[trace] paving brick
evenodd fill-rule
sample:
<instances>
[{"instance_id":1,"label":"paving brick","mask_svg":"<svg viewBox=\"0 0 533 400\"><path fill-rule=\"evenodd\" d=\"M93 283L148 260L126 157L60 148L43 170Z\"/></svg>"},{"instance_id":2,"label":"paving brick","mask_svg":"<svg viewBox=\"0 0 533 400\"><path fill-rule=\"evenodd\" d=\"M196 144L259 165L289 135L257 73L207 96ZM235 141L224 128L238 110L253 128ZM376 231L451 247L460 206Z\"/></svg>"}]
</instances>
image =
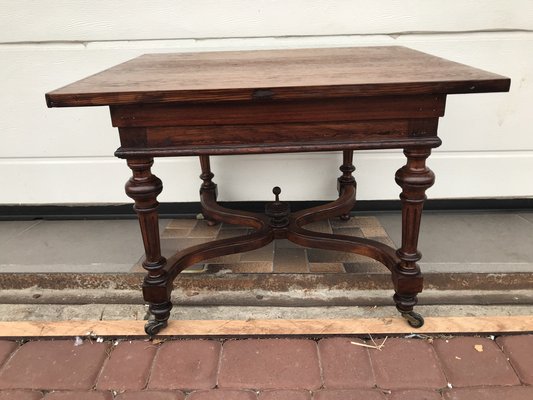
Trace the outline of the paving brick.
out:
<instances>
[{"instance_id":1,"label":"paving brick","mask_svg":"<svg viewBox=\"0 0 533 400\"><path fill-rule=\"evenodd\" d=\"M326 233L330 234L333 233L332 230L329 220L323 220L319 221L313 222L304 226L305 229L317 232Z\"/></svg>"},{"instance_id":2,"label":"paving brick","mask_svg":"<svg viewBox=\"0 0 533 400\"><path fill-rule=\"evenodd\" d=\"M382 226L378 219L372 216L366 216L362 217L358 216L352 216L348 221L344 221L339 218L334 218L330 219L330 223L333 228L342 228L357 227L361 229L371 227L377 227Z\"/></svg>"},{"instance_id":3,"label":"paving brick","mask_svg":"<svg viewBox=\"0 0 533 400\"><path fill-rule=\"evenodd\" d=\"M0 340L0 366L4 363L18 346L16 342L4 340Z\"/></svg>"},{"instance_id":4,"label":"paving brick","mask_svg":"<svg viewBox=\"0 0 533 400\"><path fill-rule=\"evenodd\" d=\"M331 250L315 249L307 249L307 255L310 263L349 263L370 262L374 261L371 258L352 253Z\"/></svg>"},{"instance_id":5,"label":"paving brick","mask_svg":"<svg viewBox=\"0 0 533 400\"><path fill-rule=\"evenodd\" d=\"M404 390L398 391L393 392L388 398L388 400L442 400L442 396L441 396L440 392L433 390Z\"/></svg>"},{"instance_id":6,"label":"paving brick","mask_svg":"<svg viewBox=\"0 0 533 400\"><path fill-rule=\"evenodd\" d=\"M221 226L220 224L213 226L209 226L206 221L202 220L197 222L197 224L193 227L188 236L190 238L213 238L213 239L217 236Z\"/></svg>"},{"instance_id":7,"label":"paving brick","mask_svg":"<svg viewBox=\"0 0 533 400\"><path fill-rule=\"evenodd\" d=\"M375 237L388 237L388 235L384 228L380 225L381 226L369 226L361 227L361 230L364 236L368 238Z\"/></svg>"},{"instance_id":8,"label":"paving brick","mask_svg":"<svg viewBox=\"0 0 533 400\"><path fill-rule=\"evenodd\" d=\"M241 254L239 253L235 253L237 254L231 254L223 256L216 257L209 259L205 260L205 263L210 264L226 264L237 263L239 262L241 258Z\"/></svg>"},{"instance_id":9,"label":"paving brick","mask_svg":"<svg viewBox=\"0 0 533 400\"><path fill-rule=\"evenodd\" d=\"M146 391L139 391L125 392L120 394L115 397L115 400L184 400L185 397L183 393L179 391L152 391L148 390Z\"/></svg>"},{"instance_id":10,"label":"paving brick","mask_svg":"<svg viewBox=\"0 0 533 400\"><path fill-rule=\"evenodd\" d=\"M345 263L344 265L346 272L352 273L363 274L390 274L389 270L382 264L378 262L369 261L369 262ZM368 258L365 259L369 260Z\"/></svg>"},{"instance_id":11,"label":"paving brick","mask_svg":"<svg viewBox=\"0 0 533 400\"><path fill-rule=\"evenodd\" d=\"M250 339L229 341L224 344L218 380L219 388L274 389L315 389L321 386L321 381L316 342L311 340L295 339Z\"/></svg>"},{"instance_id":12,"label":"paving brick","mask_svg":"<svg viewBox=\"0 0 533 400\"><path fill-rule=\"evenodd\" d=\"M341 217L334 217L329 219L330 226L333 228L339 228L339 227L343 228L354 227L359 227L356 223L356 218L352 216L351 218L346 221L339 218Z\"/></svg>"},{"instance_id":13,"label":"paving brick","mask_svg":"<svg viewBox=\"0 0 533 400\"><path fill-rule=\"evenodd\" d=\"M333 233L340 235L342 235L356 237L357 237L361 238L365 236L360 228L351 227L349 228L335 228L333 229Z\"/></svg>"},{"instance_id":14,"label":"paving brick","mask_svg":"<svg viewBox=\"0 0 533 400\"><path fill-rule=\"evenodd\" d=\"M270 243L264 247L250 251L242 253L240 260L243 261L247 261L272 262L274 257L274 243Z\"/></svg>"},{"instance_id":15,"label":"paving brick","mask_svg":"<svg viewBox=\"0 0 533 400\"><path fill-rule=\"evenodd\" d=\"M274 273L305 273L309 272L307 263L306 250L302 248L279 248L275 250L274 259Z\"/></svg>"},{"instance_id":16,"label":"paving brick","mask_svg":"<svg viewBox=\"0 0 533 400\"><path fill-rule=\"evenodd\" d=\"M191 229L165 229L159 238L164 239L169 239L184 238L188 237L189 233L190 233Z\"/></svg>"},{"instance_id":17,"label":"paving brick","mask_svg":"<svg viewBox=\"0 0 533 400\"><path fill-rule=\"evenodd\" d=\"M518 379L507 360L505 355L496 344L491 339L472 337L458 337L448 340L441 339L434 342L434 346L441 361L448 380L454 387L512 385L516 385L520 384ZM474 346L482 346L483 351L477 351Z\"/></svg>"},{"instance_id":18,"label":"paving brick","mask_svg":"<svg viewBox=\"0 0 533 400\"><path fill-rule=\"evenodd\" d=\"M311 400L311 394L309 391L295 390L268 390L259 393L259 400Z\"/></svg>"},{"instance_id":19,"label":"paving brick","mask_svg":"<svg viewBox=\"0 0 533 400\"><path fill-rule=\"evenodd\" d=\"M170 221L166 227L164 228L167 229L191 229L196 225L197 221L196 219L175 219L171 221Z\"/></svg>"},{"instance_id":20,"label":"paving brick","mask_svg":"<svg viewBox=\"0 0 533 400\"><path fill-rule=\"evenodd\" d=\"M388 389L441 388L446 387L447 383L446 379L441 369L436 355L432 347L428 342L421 340L410 340L393 338L388 340L381 351L373 350L369 352L374 370L378 387Z\"/></svg>"},{"instance_id":21,"label":"paving brick","mask_svg":"<svg viewBox=\"0 0 533 400\"><path fill-rule=\"evenodd\" d=\"M309 269L311 273L342 273L346 272L342 263L310 263L309 265Z\"/></svg>"},{"instance_id":22,"label":"paving brick","mask_svg":"<svg viewBox=\"0 0 533 400\"><path fill-rule=\"evenodd\" d=\"M217 236L217 240L231 238L239 236L243 236L249 234L250 230L247 228L245 228L227 229L224 225L219 232Z\"/></svg>"},{"instance_id":23,"label":"paving brick","mask_svg":"<svg viewBox=\"0 0 533 400\"><path fill-rule=\"evenodd\" d=\"M51 392L47 394L44 398L44 400L98 400L113 400L113 396L111 392L98 392L92 391L88 392L72 391L63 391L61 392Z\"/></svg>"},{"instance_id":24,"label":"paving brick","mask_svg":"<svg viewBox=\"0 0 533 400\"><path fill-rule=\"evenodd\" d=\"M257 396L255 392L251 391L243 390L208 390L204 391L197 391L192 393L187 396L187 400L257 400Z\"/></svg>"},{"instance_id":25,"label":"paving brick","mask_svg":"<svg viewBox=\"0 0 533 400\"><path fill-rule=\"evenodd\" d=\"M290 241L287 239L278 239L274 241L274 246L276 251L278 251L278 249L285 248L297 248L302 249L306 248Z\"/></svg>"},{"instance_id":26,"label":"paving brick","mask_svg":"<svg viewBox=\"0 0 533 400\"><path fill-rule=\"evenodd\" d=\"M157 350L157 346L145 341L123 341L116 346L111 354L98 378L97 389L102 390L115 390L119 391L132 390L139 390L145 388L153 360Z\"/></svg>"},{"instance_id":27,"label":"paving brick","mask_svg":"<svg viewBox=\"0 0 533 400\"><path fill-rule=\"evenodd\" d=\"M324 387L329 388L372 388L375 384L375 380L368 352L366 348L352 344L351 341L356 342L363 343L363 341L357 339L341 338L332 338L330 339L323 339L319 341L318 345L324 383Z\"/></svg>"},{"instance_id":28,"label":"paving brick","mask_svg":"<svg viewBox=\"0 0 533 400\"><path fill-rule=\"evenodd\" d=\"M502 336L497 339L497 343L502 349L509 359L511 364L521 381L526 384L533 385L533 335L521 335L519 336Z\"/></svg>"},{"instance_id":29,"label":"paving brick","mask_svg":"<svg viewBox=\"0 0 533 400\"><path fill-rule=\"evenodd\" d=\"M74 346L74 340L60 340L56 341L37 341L29 342L22 346L6 364L0 375L0 388L13 388L59 390L89 389L94 386L98 373L107 355L108 345L103 343L90 343L86 342L80 346Z\"/></svg>"},{"instance_id":30,"label":"paving brick","mask_svg":"<svg viewBox=\"0 0 533 400\"><path fill-rule=\"evenodd\" d=\"M221 346L220 342L211 340L185 340L183 341L175 341L163 343L155 358L148 387L152 389L184 389L189 390L214 388L216 383L216 375L220 353Z\"/></svg>"},{"instance_id":31,"label":"paving brick","mask_svg":"<svg viewBox=\"0 0 533 400\"><path fill-rule=\"evenodd\" d=\"M0 392L0 400L41 400L44 395L40 392L35 391L19 390L5 390Z\"/></svg>"},{"instance_id":32,"label":"paving brick","mask_svg":"<svg viewBox=\"0 0 533 400\"><path fill-rule=\"evenodd\" d=\"M339 389L335 390L324 390L318 391L313 393L313 400L385 400L386 398L382 392L378 390L350 389Z\"/></svg>"},{"instance_id":33,"label":"paving brick","mask_svg":"<svg viewBox=\"0 0 533 400\"><path fill-rule=\"evenodd\" d=\"M510 400L529 400L533 399L533 387L519 386L513 387L468 388L454 389L443 394L443 398L446 400L503 400L501 399Z\"/></svg>"}]
</instances>

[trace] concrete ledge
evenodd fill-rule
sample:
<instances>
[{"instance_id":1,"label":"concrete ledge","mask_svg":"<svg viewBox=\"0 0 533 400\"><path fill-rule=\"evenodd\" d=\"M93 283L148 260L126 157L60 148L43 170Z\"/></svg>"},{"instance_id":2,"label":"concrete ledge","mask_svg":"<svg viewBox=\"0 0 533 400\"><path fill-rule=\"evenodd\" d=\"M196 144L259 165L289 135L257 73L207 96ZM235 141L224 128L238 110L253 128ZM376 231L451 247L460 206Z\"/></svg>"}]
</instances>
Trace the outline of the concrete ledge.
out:
<instances>
[{"instance_id":1,"label":"concrete ledge","mask_svg":"<svg viewBox=\"0 0 533 400\"><path fill-rule=\"evenodd\" d=\"M280 274L226 274L218 273L207 276L203 274L182 274L175 282L175 288L192 291L205 290L244 290L263 289L275 292L285 292L297 289L314 290L334 289L341 290L383 290L392 288L390 273L346 273L338 274L330 273ZM0 273L0 289L24 289L34 287L45 289L105 289L136 290L140 288L144 274L140 273ZM533 274L528 272L489 273L457 272L446 272L432 273L424 273L424 285L425 289L444 290L525 290L533 287Z\"/></svg>"},{"instance_id":2,"label":"concrete ledge","mask_svg":"<svg viewBox=\"0 0 533 400\"><path fill-rule=\"evenodd\" d=\"M173 292L172 299L175 304L180 306L195 307L211 306L294 307L357 306L365 307L384 306L393 306L392 296L393 290L294 290L287 292L272 292L258 288L251 290L233 291L219 290L215 291L209 290L195 291L185 290L178 288ZM140 305L144 304L140 290L125 290L93 289L79 290L73 289L53 290L34 287L28 289L16 290L12 289L0 291L0 304L23 305L27 304L44 305L68 305L103 304ZM436 290L427 290L419 295L419 305L533 305L533 292L529 290L500 291Z\"/></svg>"}]
</instances>

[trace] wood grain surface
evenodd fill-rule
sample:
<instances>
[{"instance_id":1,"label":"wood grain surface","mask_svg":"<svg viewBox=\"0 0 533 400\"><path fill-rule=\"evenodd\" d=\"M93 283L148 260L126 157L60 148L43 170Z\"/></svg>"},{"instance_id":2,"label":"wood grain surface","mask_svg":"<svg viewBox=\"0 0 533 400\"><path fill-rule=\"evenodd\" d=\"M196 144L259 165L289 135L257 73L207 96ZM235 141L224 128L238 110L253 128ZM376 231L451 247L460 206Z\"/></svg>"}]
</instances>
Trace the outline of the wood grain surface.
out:
<instances>
[{"instance_id":1,"label":"wood grain surface","mask_svg":"<svg viewBox=\"0 0 533 400\"><path fill-rule=\"evenodd\" d=\"M272 100L385 95L471 93L507 91L511 80L501 76L400 46L342 48L193 53L146 54L49 93L46 95L48 107L132 104L148 103L251 100L262 101Z\"/></svg>"},{"instance_id":2,"label":"wood grain surface","mask_svg":"<svg viewBox=\"0 0 533 400\"><path fill-rule=\"evenodd\" d=\"M163 330L159 336L224 336L313 335L356 335L377 334L388 335L416 333L421 334L452 333L494 333L527 332L533 331L533 316L489 316L485 317L428 317L424 326L414 331L402 318L382 318L327 320L309 320L303 319L291 320L195 320L169 321L168 327ZM85 336L89 333L94 336L146 336L143 329L144 321L59 321L53 322L41 321L0 322L0 337L54 337Z\"/></svg>"}]
</instances>

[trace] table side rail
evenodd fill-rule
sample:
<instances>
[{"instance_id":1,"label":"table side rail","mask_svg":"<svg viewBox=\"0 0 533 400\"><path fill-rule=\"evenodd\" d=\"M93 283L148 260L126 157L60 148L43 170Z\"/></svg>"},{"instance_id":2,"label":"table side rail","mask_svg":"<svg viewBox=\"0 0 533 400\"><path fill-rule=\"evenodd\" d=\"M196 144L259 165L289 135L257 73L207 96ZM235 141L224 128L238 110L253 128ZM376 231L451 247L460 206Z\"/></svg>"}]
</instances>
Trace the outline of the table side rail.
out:
<instances>
[{"instance_id":1,"label":"table side rail","mask_svg":"<svg viewBox=\"0 0 533 400\"><path fill-rule=\"evenodd\" d=\"M206 126L161 127L149 128L119 128L122 145L115 154L122 158L144 156L186 156L208 154L250 154L347 150L406 148L406 146L421 145L429 147L438 147L441 142L437 136L438 118L423 119L377 120L373 121L304 123Z\"/></svg>"},{"instance_id":2,"label":"table side rail","mask_svg":"<svg viewBox=\"0 0 533 400\"><path fill-rule=\"evenodd\" d=\"M243 102L210 103L190 104L185 103L163 104L150 104L115 106L110 107L113 127L155 127L240 125L282 123L303 123L347 121L440 117L444 115L446 95L418 95L416 96L397 96L355 97L326 100L322 99L291 101L258 100Z\"/></svg>"}]
</instances>

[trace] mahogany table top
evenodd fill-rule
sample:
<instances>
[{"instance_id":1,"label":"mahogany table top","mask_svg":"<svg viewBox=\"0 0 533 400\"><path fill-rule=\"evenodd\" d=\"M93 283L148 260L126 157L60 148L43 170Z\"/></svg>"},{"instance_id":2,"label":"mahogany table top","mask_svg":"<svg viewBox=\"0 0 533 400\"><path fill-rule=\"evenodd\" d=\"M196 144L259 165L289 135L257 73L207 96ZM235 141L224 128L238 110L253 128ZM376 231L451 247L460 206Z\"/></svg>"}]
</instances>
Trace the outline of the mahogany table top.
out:
<instances>
[{"instance_id":1,"label":"mahogany table top","mask_svg":"<svg viewBox=\"0 0 533 400\"><path fill-rule=\"evenodd\" d=\"M361 96L371 96L497 92L509 90L510 80L505 77L407 48L397 46L369 47L300 49L189 53L168 53L143 55L46 94L48 107L88 106L179 102L211 102L268 99L280 100Z\"/></svg>"}]
</instances>

